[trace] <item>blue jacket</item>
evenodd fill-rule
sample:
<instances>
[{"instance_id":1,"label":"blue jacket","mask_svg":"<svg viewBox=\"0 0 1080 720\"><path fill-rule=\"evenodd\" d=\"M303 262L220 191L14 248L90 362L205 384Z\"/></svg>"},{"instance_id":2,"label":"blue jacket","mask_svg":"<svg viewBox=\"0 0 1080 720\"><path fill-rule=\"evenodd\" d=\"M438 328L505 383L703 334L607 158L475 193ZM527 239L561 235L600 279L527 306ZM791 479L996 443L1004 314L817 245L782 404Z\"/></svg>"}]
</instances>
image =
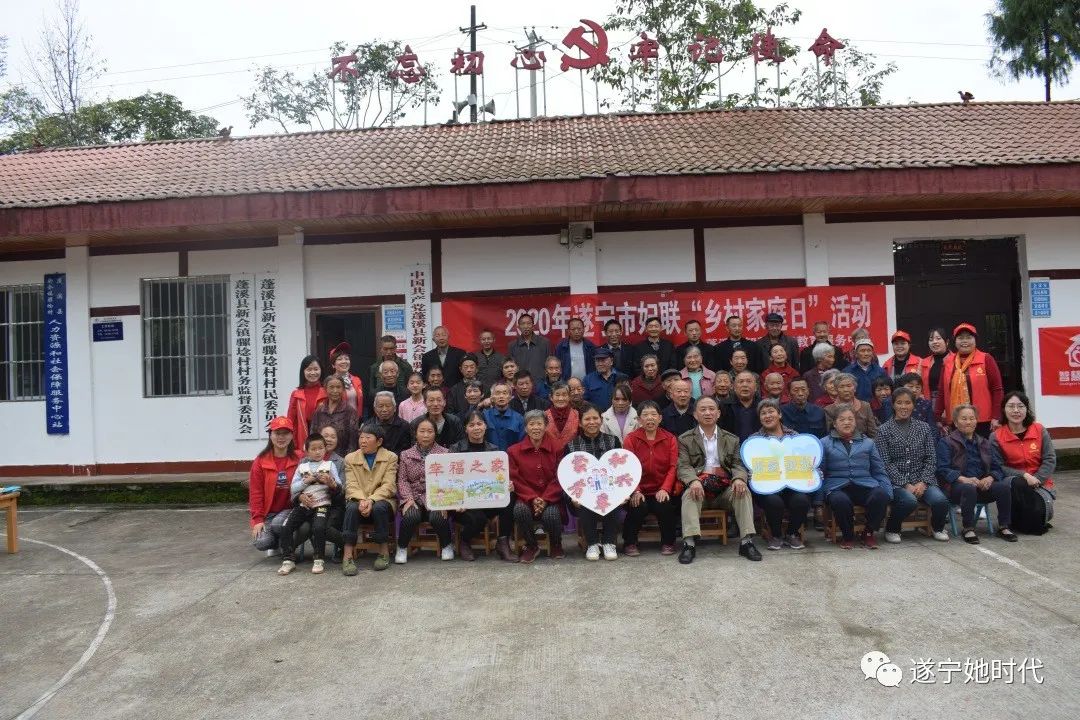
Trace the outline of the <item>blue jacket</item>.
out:
<instances>
[{"instance_id":1,"label":"blue jacket","mask_svg":"<svg viewBox=\"0 0 1080 720\"><path fill-rule=\"evenodd\" d=\"M612 370L610 378L605 381L597 371L590 372L584 379L583 383L586 401L595 406L602 413L610 407L615 385L620 382L628 382L628 377L622 373Z\"/></svg>"},{"instance_id":2,"label":"blue jacket","mask_svg":"<svg viewBox=\"0 0 1080 720\"><path fill-rule=\"evenodd\" d=\"M861 400L868 402L872 399L873 395L872 385L874 380L879 377L884 377L886 374L880 366L875 358L869 367L864 371L858 362L853 362L844 369L844 372L853 375L856 379L856 397Z\"/></svg>"},{"instance_id":3,"label":"blue jacket","mask_svg":"<svg viewBox=\"0 0 1080 720\"><path fill-rule=\"evenodd\" d=\"M797 433L803 433L813 435L819 438L825 437L827 433L826 415L824 409L814 403L808 402L801 410L793 402L782 405L781 409L783 425Z\"/></svg>"},{"instance_id":4,"label":"blue jacket","mask_svg":"<svg viewBox=\"0 0 1080 720\"><path fill-rule=\"evenodd\" d=\"M521 414L508 407L504 412L492 407L484 410L484 416L487 426L486 441L496 445L500 450L505 451L512 445L524 439L524 422Z\"/></svg>"},{"instance_id":5,"label":"blue jacket","mask_svg":"<svg viewBox=\"0 0 1080 720\"><path fill-rule=\"evenodd\" d=\"M850 451L834 431L822 439L823 457L821 468L823 482L819 497L824 499L832 492L843 488L850 484L871 488L880 487L892 498L893 494L893 487L874 441L859 433L854 436Z\"/></svg>"},{"instance_id":6,"label":"blue jacket","mask_svg":"<svg viewBox=\"0 0 1080 720\"><path fill-rule=\"evenodd\" d=\"M565 381L571 377L571 358L568 338L563 338L556 346L554 352L554 356L560 360L562 367L562 379ZM594 356L596 347L592 342L587 339L583 339L583 346L585 365L585 374L595 371L594 360Z\"/></svg>"}]
</instances>

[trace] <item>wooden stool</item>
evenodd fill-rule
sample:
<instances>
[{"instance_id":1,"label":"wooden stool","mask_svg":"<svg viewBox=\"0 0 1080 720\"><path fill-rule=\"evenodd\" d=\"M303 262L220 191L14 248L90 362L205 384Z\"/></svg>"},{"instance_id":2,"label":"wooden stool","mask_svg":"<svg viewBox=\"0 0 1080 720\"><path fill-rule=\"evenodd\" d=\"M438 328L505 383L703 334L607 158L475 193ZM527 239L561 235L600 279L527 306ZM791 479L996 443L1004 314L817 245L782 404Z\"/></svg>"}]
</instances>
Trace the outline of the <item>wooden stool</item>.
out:
<instances>
[{"instance_id":1,"label":"wooden stool","mask_svg":"<svg viewBox=\"0 0 1080 720\"><path fill-rule=\"evenodd\" d=\"M720 509L702 509L700 517L700 537L703 539L709 538L720 539L722 544L726 545L728 541L727 533L728 529L728 511Z\"/></svg>"},{"instance_id":2,"label":"wooden stool","mask_svg":"<svg viewBox=\"0 0 1080 720\"><path fill-rule=\"evenodd\" d=\"M409 542L408 549L410 555L415 554L421 550L431 550L438 554L440 553L442 548L438 537L435 533L430 523L425 521L420 524L414 536Z\"/></svg>"},{"instance_id":3,"label":"wooden stool","mask_svg":"<svg viewBox=\"0 0 1080 720\"><path fill-rule=\"evenodd\" d=\"M515 524L513 538L513 542L516 554L520 555L523 547L525 545L524 541L520 536L518 529ZM544 549L549 557L552 556L550 540L549 536L545 533L542 537L542 541L538 541L538 545Z\"/></svg>"},{"instance_id":4,"label":"wooden stool","mask_svg":"<svg viewBox=\"0 0 1080 720\"><path fill-rule=\"evenodd\" d=\"M498 532L496 528L498 518L492 518L487 521L480 533L473 538L470 543L470 547L474 550L482 550L485 555L491 555L495 547ZM460 526L455 530L460 534Z\"/></svg>"},{"instance_id":5,"label":"wooden stool","mask_svg":"<svg viewBox=\"0 0 1080 720\"><path fill-rule=\"evenodd\" d=\"M638 538L638 544L645 542L661 542L660 527L654 515L649 514L645 524L639 529Z\"/></svg>"},{"instance_id":6,"label":"wooden stool","mask_svg":"<svg viewBox=\"0 0 1080 720\"><path fill-rule=\"evenodd\" d=\"M373 525L361 524L358 530L358 536L355 548L358 555L370 552L377 554L380 549L380 544L373 540L374 529ZM390 523L387 541L391 556L395 547L395 541L396 535L394 523Z\"/></svg>"},{"instance_id":7,"label":"wooden stool","mask_svg":"<svg viewBox=\"0 0 1080 720\"><path fill-rule=\"evenodd\" d=\"M761 513L760 536L767 541L771 539L771 532L769 526L764 517L764 513ZM787 535L787 530L790 524L789 520L789 516L786 511L782 521L782 531L785 536ZM805 535L806 521L800 530L799 535L800 540L805 543ZM754 518L757 520L757 516Z\"/></svg>"},{"instance_id":8,"label":"wooden stool","mask_svg":"<svg viewBox=\"0 0 1080 720\"><path fill-rule=\"evenodd\" d=\"M4 508L6 515L6 529L7 553L17 553L18 549L17 522L17 499L21 493L18 492L11 493L0 495L0 508Z\"/></svg>"},{"instance_id":9,"label":"wooden stool","mask_svg":"<svg viewBox=\"0 0 1080 720\"><path fill-rule=\"evenodd\" d=\"M826 540L830 542L836 542L839 535L839 527L829 505L824 505L822 509ZM865 506L854 505L854 514L853 531L856 537L865 529Z\"/></svg>"},{"instance_id":10,"label":"wooden stool","mask_svg":"<svg viewBox=\"0 0 1080 720\"><path fill-rule=\"evenodd\" d=\"M901 523L901 530L918 530L928 537L933 535L930 507L922 502L918 502L915 510Z\"/></svg>"}]
</instances>

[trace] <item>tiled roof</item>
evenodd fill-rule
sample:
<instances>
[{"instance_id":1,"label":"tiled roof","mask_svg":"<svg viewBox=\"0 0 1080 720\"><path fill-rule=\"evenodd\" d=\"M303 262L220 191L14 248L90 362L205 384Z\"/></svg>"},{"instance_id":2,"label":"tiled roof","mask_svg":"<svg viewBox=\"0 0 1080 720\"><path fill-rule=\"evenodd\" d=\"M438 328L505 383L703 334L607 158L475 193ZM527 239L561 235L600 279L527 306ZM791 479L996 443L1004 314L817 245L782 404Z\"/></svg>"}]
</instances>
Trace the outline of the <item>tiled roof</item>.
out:
<instances>
[{"instance_id":1,"label":"tiled roof","mask_svg":"<svg viewBox=\"0 0 1080 720\"><path fill-rule=\"evenodd\" d=\"M1080 163L1080 102L1051 103L984 103L863 108L771 109L570 117L451 126L406 127L128 144L102 147L48 150L0 157L0 208L35 207L168 198L561 180L591 177L750 173Z\"/></svg>"}]
</instances>

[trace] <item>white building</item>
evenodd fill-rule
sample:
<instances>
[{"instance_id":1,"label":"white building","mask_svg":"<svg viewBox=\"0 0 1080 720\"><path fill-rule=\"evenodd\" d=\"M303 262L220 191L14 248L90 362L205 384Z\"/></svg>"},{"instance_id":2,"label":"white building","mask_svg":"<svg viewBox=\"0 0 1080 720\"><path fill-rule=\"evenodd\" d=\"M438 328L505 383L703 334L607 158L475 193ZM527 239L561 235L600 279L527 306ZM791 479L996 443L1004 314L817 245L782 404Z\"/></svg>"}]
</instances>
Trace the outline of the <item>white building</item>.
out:
<instances>
[{"instance_id":1,"label":"white building","mask_svg":"<svg viewBox=\"0 0 1080 720\"><path fill-rule=\"evenodd\" d=\"M1068 357L1059 350L1043 358L1039 329L1080 323L1080 103L1013 103L845 109L790 109L582 117L49 150L0 158L0 421L10 437L2 474L11 475L244 469L265 442L264 413L284 412L301 357L349 338L363 379L385 324L401 320L409 268L430 266L431 311L424 328L470 321L441 312L446 299L516 307L506 296L540 295L538 304L571 295L616 299L626 294L697 293L873 285L884 289L875 338L900 326L913 334L916 354L924 350L927 327L971 321L980 328L979 346L996 354L1009 388L1023 387L1059 443L1080 437L1080 399L1043 385L1042 366L1071 385ZM66 315L68 433L47 434L50 399L64 384L53 377L49 325L43 313L45 275L64 273L66 297L52 300ZM251 431L244 440L237 390L241 381L252 383ZM262 281L273 280L272 337L264 335ZM252 345L244 345L242 329L244 280L250 281ZM473 349L476 338L454 337L452 343ZM250 373L237 375L238 357L249 363ZM806 321L830 315L811 306ZM1045 309L1043 278L1049 282L1049 317ZM1038 289L1034 308L1028 291L1033 278Z\"/></svg>"}]
</instances>

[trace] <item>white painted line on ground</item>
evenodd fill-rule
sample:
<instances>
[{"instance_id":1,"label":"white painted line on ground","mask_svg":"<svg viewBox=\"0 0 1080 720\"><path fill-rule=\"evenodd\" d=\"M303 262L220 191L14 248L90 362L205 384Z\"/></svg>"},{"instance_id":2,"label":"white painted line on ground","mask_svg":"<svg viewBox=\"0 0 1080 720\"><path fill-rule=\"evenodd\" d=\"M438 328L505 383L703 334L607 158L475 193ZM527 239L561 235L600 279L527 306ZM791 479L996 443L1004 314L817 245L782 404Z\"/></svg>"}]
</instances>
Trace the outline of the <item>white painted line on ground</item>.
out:
<instances>
[{"instance_id":1,"label":"white painted line on ground","mask_svg":"<svg viewBox=\"0 0 1080 720\"><path fill-rule=\"evenodd\" d=\"M989 556L1000 562L1015 568L1052 586L1065 592L1074 593L1073 589L1062 585L1053 580L1031 570L1022 565L1016 561L990 550L977 546L976 549L984 554Z\"/></svg>"},{"instance_id":2,"label":"white painted line on ground","mask_svg":"<svg viewBox=\"0 0 1080 720\"><path fill-rule=\"evenodd\" d=\"M51 687L36 700L32 705L17 716L16 720L30 720L58 692L70 682L72 678L84 668L102 643L115 617L117 601L112 582L107 574L93 561L66 548L43 541L20 537L22 541L46 546L66 554L79 560L91 569L102 579L107 595L107 607L105 616L93 640L77 662Z\"/></svg>"}]
</instances>

